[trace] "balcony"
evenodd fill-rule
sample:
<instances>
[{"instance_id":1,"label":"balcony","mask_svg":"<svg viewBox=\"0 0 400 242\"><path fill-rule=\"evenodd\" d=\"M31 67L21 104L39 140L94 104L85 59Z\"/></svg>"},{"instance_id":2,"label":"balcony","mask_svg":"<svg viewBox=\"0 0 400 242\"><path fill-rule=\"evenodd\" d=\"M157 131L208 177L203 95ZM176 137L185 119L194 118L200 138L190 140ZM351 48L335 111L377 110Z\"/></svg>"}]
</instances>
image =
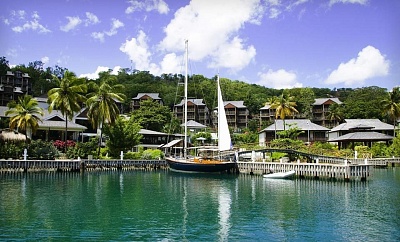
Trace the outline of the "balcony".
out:
<instances>
[{"instance_id":1,"label":"balcony","mask_svg":"<svg viewBox=\"0 0 400 242\"><path fill-rule=\"evenodd\" d=\"M314 116L313 120L318 120L319 121L324 120L326 119L322 116Z\"/></svg>"},{"instance_id":2,"label":"balcony","mask_svg":"<svg viewBox=\"0 0 400 242\"><path fill-rule=\"evenodd\" d=\"M322 108L320 109L313 109L312 112L315 113L323 113L323 109Z\"/></svg>"},{"instance_id":3,"label":"balcony","mask_svg":"<svg viewBox=\"0 0 400 242\"><path fill-rule=\"evenodd\" d=\"M23 88L20 87L14 87L14 92L17 93L23 93L21 89Z\"/></svg>"}]
</instances>

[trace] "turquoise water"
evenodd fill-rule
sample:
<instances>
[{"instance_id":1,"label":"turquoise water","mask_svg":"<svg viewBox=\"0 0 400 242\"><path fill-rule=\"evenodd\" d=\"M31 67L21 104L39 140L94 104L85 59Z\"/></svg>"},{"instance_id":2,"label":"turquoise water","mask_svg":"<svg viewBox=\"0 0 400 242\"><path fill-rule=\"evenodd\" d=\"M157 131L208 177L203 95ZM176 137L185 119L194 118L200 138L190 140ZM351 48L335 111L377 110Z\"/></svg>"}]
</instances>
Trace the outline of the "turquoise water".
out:
<instances>
[{"instance_id":1,"label":"turquoise water","mask_svg":"<svg viewBox=\"0 0 400 242\"><path fill-rule=\"evenodd\" d=\"M143 172L137 171L86 173L82 175L78 173L52 173L0 174L0 241L14 240L69 241L400 241L400 168L375 169L373 178L366 182L338 182L310 180L266 180L259 176L242 175L232 176L187 175L168 171L153 171Z\"/></svg>"}]
</instances>

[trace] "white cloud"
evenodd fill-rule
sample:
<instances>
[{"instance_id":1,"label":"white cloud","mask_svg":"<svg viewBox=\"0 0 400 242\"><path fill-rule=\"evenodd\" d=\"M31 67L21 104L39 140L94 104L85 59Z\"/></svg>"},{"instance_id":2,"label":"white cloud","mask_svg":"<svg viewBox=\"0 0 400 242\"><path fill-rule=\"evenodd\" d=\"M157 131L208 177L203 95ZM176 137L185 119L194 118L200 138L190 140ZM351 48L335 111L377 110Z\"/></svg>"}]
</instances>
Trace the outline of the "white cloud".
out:
<instances>
[{"instance_id":1,"label":"white cloud","mask_svg":"<svg viewBox=\"0 0 400 242\"><path fill-rule=\"evenodd\" d=\"M367 46L359 52L357 58L354 58L345 63L341 63L336 70L332 71L331 73L325 81L326 84L336 84L343 83L347 86L360 85L364 83L368 79L388 75L390 65L390 61L385 59L385 56L382 55L379 50L371 46Z\"/></svg>"},{"instance_id":2,"label":"white cloud","mask_svg":"<svg viewBox=\"0 0 400 242\"><path fill-rule=\"evenodd\" d=\"M65 25L60 27L60 31L61 30L65 32L69 32L69 31L74 29L82 23L82 21L78 16L74 17L67 16L66 18L68 19L68 23Z\"/></svg>"},{"instance_id":3,"label":"white cloud","mask_svg":"<svg viewBox=\"0 0 400 242\"><path fill-rule=\"evenodd\" d=\"M302 87L303 85L297 81L297 76L294 72L283 70L285 69L280 69L276 71L270 69L265 73L259 72L258 74L259 78L260 78L258 83L256 84L262 85L268 87L279 89L283 89L297 87Z\"/></svg>"},{"instance_id":4,"label":"white cloud","mask_svg":"<svg viewBox=\"0 0 400 242\"><path fill-rule=\"evenodd\" d=\"M112 20L111 29L109 31L105 32L108 36L112 36L116 34L117 34L117 30L125 25L124 24L124 23L117 19L113 18Z\"/></svg>"},{"instance_id":5,"label":"white cloud","mask_svg":"<svg viewBox=\"0 0 400 242\"><path fill-rule=\"evenodd\" d=\"M330 0L329 2L329 6L331 6L337 3L352 4L359 4L364 5L368 3L368 0Z\"/></svg>"},{"instance_id":6,"label":"white cloud","mask_svg":"<svg viewBox=\"0 0 400 242\"><path fill-rule=\"evenodd\" d=\"M134 12L137 11L144 10L148 12L155 10L159 13L162 14L166 14L169 12L169 8L167 4L167 3L162 0L130 0L129 2L130 6L125 10L125 13L129 14Z\"/></svg>"},{"instance_id":7,"label":"white cloud","mask_svg":"<svg viewBox=\"0 0 400 242\"><path fill-rule=\"evenodd\" d=\"M95 72L93 73L82 74L78 76L81 78L95 79L99 78L99 73L102 72L106 72L110 70L110 68L108 67L102 66L98 66ZM111 74L116 75L117 75L120 70L121 70L121 66L116 66L111 70Z\"/></svg>"},{"instance_id":8,"label":"white cloud","mask_svg":"<svg viewBox=\"0 0 400 242\"><path fill-rule=\"evenodd\" d=\"M277 6L281 4L280 1L281 0L266 0L265 2L269 5L273 6Z\"/></svg>"},{"instance_id":9,"label":"white cloud","mask_svg":"<svg viewBox=\"0 0 400 242\"><path fill-rule=\"evenodd\" d=\"M183 56L178 56L174 53L170 53L166 55L165 55L163 59L160 64L161 65L161 69L159 72L159 74L168 73L166 74L173 73L180 73L182 72L182 68Z\"/></svg>"},{"instance_id":10,"label":"white cloud","mask_svg":"<svg viewBox=\"0 0 400 242\"><path fill-rule=\"evenodd\" d=\"M191 60L198 61L209 59L212 67L226 67L231 68L235 71L243 68L251 61L247 60L254 58L255 50L253 46L247 46L244 40L238 36L239 31L243 28L246 23L259 24L265 10L259 0L249 0L245 1L237 0L232 0L228 3L224 1L198 0L192 0L190 4L177 10L174 18L164 29L166 36L159 44L159 49L167 53L174 52L181 52L184 48L184 40L189 39L189 51ZM234 60L245 56L245 61ZM228 55L232 58L229 59L223 57ZM226 50L223 48L229 48L230 53Z\"/></svg>"},{"instance_id":11,"label":"white cloud","mask_svg":"<svg viewBox=\"0 0 400 242\"><path fill-rule=\"evenodd\" d=\"M20 21L26 21L23 24L13 27L12 28L13 32L20 33L27 30L31 30L36 31L40 33L46 33L51 32L51 31L39 23L40 16L37 12L33 12L32 17L31 15L32 20L25 20L25 15L26 15L25 11L21 10L17 11L13 11L11 14L12 15L12 19L5 20L6 24L10 25L10 23L16 21L20 22ZM18 17L15 21L14 17Z\"/></svg>"},{"instance_id":12,"label":"white cloud","mask_svg":"<svg viewBox=\"0 0 400 242\"><path fill-rule=\"evenodd\" d=\"M99 41L104 42L105 40L105 35L110 36L116 35L118 33L118 29L124 26L124 23L117 19L114 18L110 21L112 21L110 30L101 32L94 32L90 35L95 39L98 39Z\"/></svg>"},{"instance_id":13,"label":"white cloud","mask_svg":"<svg viewBox=\"0 0 400 242\"><path fill-rule=\"evenodd\" d=\"M48 56L45 56L41 58L41 62L45 65L48 64L49 60L50 60Z\"/></svg>"},{"instance_id":14,"label":"white cloud","mask_svg":"<svg viewBox=\"0 0 400 242\"><path fill-rule=\"evenodd\" d=\"M246 49L244 49L243 40L236 36L230 43L226 42L221 46L220 46L215 53L211 54L213 61L208 66L214 68L220 67L227 68L231 70L238 71L248 65L254 58L256 54L256 49L252 46L250 46Z\"/></svg>"},{"instance_id":15,"label":"white cloud","mask_svg":"<svg viewBox=\"0 0 400 242\"><path fill-rule=\"evenodd\" d=\"M133 68L137 70L146 70L155 75L160 75L164 73L177 73L182 71L183 56L178 56L174 53L169 53L165 55L159 64L151 62L151 58L152 54L149 49L148 43L148 39L146 35L143 31L139 31L138 36L127 41L121 45L120 50L127 55L134 65Z\"/></svg>"},{"instance_id":16,"label":"white cloud","mask_svg":"<svg viewBox=\"0 0 400 242\"><path fill-rule=\"evenodd\" d=\"M66 25L62 26L60 26L60 30L65 31L63 32L68 32L75 29L80 25L84 23L85 26L93 25L99 23L100 23L100 21L96 15L92 13L88 12L86 12L86 18L81 19L79 16L71 17L72 16L67 16L68 22Z\"/></svg>"},{"instance_id":17,"label":"white cloud","mask_svg":"<svg viewBox=\"0 0 400 242\"><path fill-rule=\"evenodd\" d=\"M150 65L150 58L151 54L149 50L148 49L147 41L147 37L145 33L143 31L139 31L137 38L133 38L130 40L126 40L126 42L121 45L120 50L121 51L129 56L129 58L135 65L135 69L142 70L148 70L148 69Z\"/></svg>"},{"instance_id":18,"label":"white cloud","mask_svg":"<svg viewBox=\"0 0 400 242\"><path fill-rule=\"evenodd\" d=\"M311 0L298 0L290 1L270 0L266 0L265 3L266 7L268 10L268 14L267 14L270 19L276 19L283 13L288 11L292 11L297 7L306 3L310 1ZM305 12L304 8L302 11Z\"/></svg>"},{"instance_id":19,"label":"white cloud","mask_svg":"<svg viewBox=\"0 0 400 242\"><path fill-rule=\"evenodd\" d=\"M10 57L18 57L18 53L17 49L13 48L10 48L12 49L8 49L6 52L6 55Z\"/></svg>"},{"instance_id":20,"label":"white cloud","mask_svg":"<svg viewBox=\"0 0 400 242\"><path fill-rule=\"evenodd\" d=\"M296 1L291 3L285 8L290 11L291 10L300 5L307 3L309 0L298 0Z\"/></svg>"},{"instance_id":21,"label":"white cloud","mask_svg":"<svg viewBox=\"0 0 400 242\"><path fill-rule=\"evenodd\" d=\"M11 15L13 19L14 17L18 19L24 20L25 18L26 12L23 10L16 10L18 11L13 10L12 12L11 10Z\"/></svg>"},{"instance_id":22,"label":"white cloud","mask_svg":"<svg viewBox=\"0 0 400 242\"><path fill-rule=\"evenodd\" d=\"M104 42L105 38L104 40L104 35L106 35L102 32L93 32L92 34L91 32L91 37L95 38L93 39L97 39L101 42Z\"/></svg>"},{"instance_id":23,"label":"white cloud","mask_svg":"<svg viewBox=\"0 0 400 242\"><path fill-rule=\"evenodd\" d=\"M85 26L93 25L99 23L100 23L100 21L96 15L92 13L88 12L86 12Z\"/></svg>"},{"instance_id":24,"label":"white cloud","mask_svg":"<svg viewBox=\"0 0 400 242\"><path fill-rule=\"evenodd\" d=\"M281 10L280 10L277 8L270 8L269 13L269 18L276 18L281 14Z\"/></svg>"}]
</instances>

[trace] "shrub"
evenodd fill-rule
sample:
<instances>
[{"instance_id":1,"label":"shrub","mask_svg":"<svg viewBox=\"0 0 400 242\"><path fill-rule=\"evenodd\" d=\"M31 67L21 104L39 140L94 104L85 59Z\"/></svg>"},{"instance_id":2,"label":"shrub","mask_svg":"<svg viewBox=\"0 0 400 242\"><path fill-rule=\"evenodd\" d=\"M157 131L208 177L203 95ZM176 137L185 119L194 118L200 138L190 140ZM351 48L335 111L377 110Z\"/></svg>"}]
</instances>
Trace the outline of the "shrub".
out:
<instances>
[{"instance_id":1,"label":"shrub","mask_svg":"<svg viewBox=\"0 0 400 242\"><path fill-rule=\"evenodd\" d=\"M164 155L162 151L157 149L148 149L144 151L143 150L142 157L144 159L148 159L150 160L155 159L160 159L164 157Z\"/></svg>"},{"instance_id":2,"label":"shrub","mask_svg":"<svg viewBox=\"0 0 400 242\"><path fill-rule=\"evenodd\" d=\"M271 146L275 148L290 149L297 149L304 148L304 144L303 141L299 140L295 140L287 138L282 138L284 139L276 139L271 141Z\"/></svg>"},{"instance_id":3,"label":"shrub","mask_svg":"<svg viewBox=\"0 0 400 242\"><path fill-rule=\"evenodd\" d=\"M0 158L4 159L8 159L10 158L14 159L18 159L23 156L23 151L26 145L25 143L20 143L6 142L0 144Z\"/></svg>"},{"instance_id":4,"label":"shrub","mask_svg":"<svg viewBox=\"0 0 400 242\"><path fill-rule=\"evenodd\" d=\"M96 138L92 138L87 142L77 142L72 148L72 146L67 149L67 157L73 159L75 159L79 157L82 158L88 158L89 155L92 155L94 158L97 157L97 149L98 147L97 140Z\"/></svg>"},{"instance_id":5,"label":"shrub","mask_svg":"<svg viewBox=\"0 0 400 242\"><path fill-rule=\"evenodd\" d=\"M137 160L141 158L141 153L137 152L126 152L128 153L124 154L124 159Z\"/></svg>"},{"instance_id":6,"label":"shrub","mask_svg":"<svg viewBox=\"0 0 400 242\"><path fill-rule=\"evenodd\" d=\"M278 160L283 157L286 156L286 153L274 152L273 151L271 158L273 161L276 160Z\"/></svg>"},{"instance_id":7,"label":"shrub","mask_svg":"<svg viewBox=\"0 0 400 242\"><path fill-rule=\"evenodd\" d=\"M316 142L315 141L314 146L321 149L333 150L335 146L332 144L328 142Z\"/></svg>"},{"instance_id":8,"label":"shrub","mask_svg":"<svg viewBox=\"0 0 400 242\"><path fill-rule=\"evenodd\" d=\"M50 160L54 159L58 157L59 157L59 152L52 142L43 141L39 139L40 140L32 140L28 147L28 157L29 159Z\"/></svg>"},{"instance_id":9,"label":"shrub","mask_svg":"<svg viewBox=\"0 0 400 242\"><path fill-rule=\"evenodd\" d=\"M66 146L67 148L67 149L75 146L76 145L75 141L71 140L67 140L67 142L59 140L55 140L54 142L53 140L53 145L59 150L64 150Z\"/></svg>"},{"instance_id":10,"label":"shrub","mask_svg":"<svg viewBox=\"0 0 400 242\"><path fill-rule=\"evenodd\" d=\"M388 157L390 154L390 150L388 146L384 143L374 143L371 148L370 151L371 152L373 157Z\"/></svg>"}]
</instances>

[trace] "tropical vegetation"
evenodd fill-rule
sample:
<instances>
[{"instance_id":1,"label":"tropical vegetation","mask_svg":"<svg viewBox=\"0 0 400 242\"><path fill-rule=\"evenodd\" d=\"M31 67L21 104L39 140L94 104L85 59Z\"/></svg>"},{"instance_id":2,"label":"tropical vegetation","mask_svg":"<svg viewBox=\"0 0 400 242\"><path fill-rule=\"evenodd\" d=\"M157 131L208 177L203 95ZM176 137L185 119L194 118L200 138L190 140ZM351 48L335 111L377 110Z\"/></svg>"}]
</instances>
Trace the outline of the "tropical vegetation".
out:
<instances>
[{"instance_id":1,"label":"tropical vegetation","mask_svg":"<svg viewBox=\"0 0 400 242\"><path fill-rule=\"evenodd\" d=\"M51 89L48 92L49 111L50 113L54 109L60 110L65 117L65 130L64 141L66 142L68 138L68 120L72 120L74 113L75 113L81 110L81 105L86 99L85 95L87 91L87 87L84 79L75 77L77 76L74 73L69 71L65 71L61 77L53 76L58 86Z\"/></svg>"},{"instance_id":2,"label":"tropical vegetation","mask_svg":"<svg viewBox=\"0 0 400 242\"><path fill-rule=\"evenodd\" d=\"M297 106L296 102L294 100L293 96L289 95L289 94L285 96L283 92L279 97L275 98L271 104L271 109L275 109L276 115L275 113L275 118L277 119L279 118L283 120L283 125L285 130L286 127L285 122L285 118L288 117L294 117L294 115L299 112L298 111L295 107Z\"/></svg>"},{"instance_id":3,"label":"tropical vegetation","mask_svg":"<svg viewBox=\"0 0 400 242\"><path fill-rule=\"evenodd\" d=\"M94 128L100 129L98 152L98 156L100 153L101 144L103 136L102 130L105 124L114 125L120 113L117 103L118 102L122 103L127 98L122 92L125 86L116 83L116 77L108 72L103 72L100 76L100 86L95 82L89 82L89 88L94 91L89 93L86 103L88 108L87 116Z\"/></svg>"},{"instance_id":4,"label":"tropical vegetation","mask_svg":"<svg viewBox=\"0 0 400 242\"><path fill-rule=\"evenodd\" d=\"M38 101L28 94L18 98L18 103L11 102L7 104L9 109L5 113L6 116L10 116L10 120L9 125L10 129L15 129L25 131L25 136L30 139L33 132L34 134L40 125L38 124L41 120L39 116L43 116L43 110L38 105Z\"/></svg>"},{"instance_id":5,"label":"tropical vegetation","mask_svg":"<svg viewBox=\"0 0 400 242\"><path fill-rule=\"evenodd\" d=\"M33 86L33 97L48 93L49 111L58 110L65 116L66 123L64 140L55 143L55 147L65 152L68 157L82 157L90 153L95 157L102 157L108 154L118 158L119 154L114 147L121 146L128 156L136 157L142 155L139 151L132 152L132 145L136 143L138 137L128 133L129 127L137 131L139 127L169 133L178 133L181 125L174 117L171 111L174 105L181 101L177 96L183 76L178 74L163 74L159 76L155 76L146 71L122 69L115 76L108 71L99 74L99 78L90 81L86 78L79 78L72 72L59 66L45 68L44 63L37 61L11 67L5 57L0 57L0 76L4 76L7 71L21 71L30 75ZM272 108L276 108L276 117L284 120L290 117L312 118L310 108L316 98L337 97L342 101L343 105L331 105L328 115L329 119L338 123L349 118L376 118L394 125L399 118L398 105L400 101L399 86L389 92L383 88L373 86L353 89L349 88L330 89L326 88L295 88L282 90L274 89L254 84L221 78L221 84L224 97L228 100L243 100L250 112L250 119L248 128L242 130L238 133L232 133L232 140L237 145L256 144L259 130L269 124L260 124L256 118L261 107L268 103ZM83 143L79 142L68 148L67 144L68 120L85 106L88 108L88 116L94 129L99 129L101 134L105 133L106 139L100 137L96 143L96 148L105 141L106 147L101 148L101 152L93 152L93 139L89 143L87 148ZM188 94L190 98L203 98L206 105L211 110L216 107L215 77L208 78L201 75L192 75L189 79L189 84ZM155 93L159 93L163 100L164 106L150 100L142 103L143 108L130 112L130 101L139 93ZM298 145L295 137L290 137L291 128L280 134L281 140L277 140L274 145ZM392 145L384 149L378 149L379 143L371 147L369 151L376 155L387 155L389 151L396 153L397 140L395 139ZM332 150L333 154L343 154L344 151L339 151L332 147L316 143L310 146L300 147L315 152L322 150ZM11 120L2 118L0 122L0 128L5 128L9 126ZM40 124L40 113L36 113L36 122ZM20 127L12 126L20 131L24 131L22 123ZM118 137L131 137L126 140L118 140ZM119 119L121 109L125 118ZM32 125L32 131L38 126ZM124 145L132 141L131 145ZM25 130L25 134L30 133Z\"/></svg>"},{"instance_id":6,"label":"tropical vegetation","mask_svg":"<svg viewBox=\"0 0 400 242\"><path fill-rule=\"evenodd\" d=\"M389 92L386 98L381 101L382 108L383 114L387 115L393 124L394 134L395 132L396 126L396 122L399 120L400 116L400 87L396 87L398 88L393 88L391 92Z\"/></svg>"}]
</instances>

